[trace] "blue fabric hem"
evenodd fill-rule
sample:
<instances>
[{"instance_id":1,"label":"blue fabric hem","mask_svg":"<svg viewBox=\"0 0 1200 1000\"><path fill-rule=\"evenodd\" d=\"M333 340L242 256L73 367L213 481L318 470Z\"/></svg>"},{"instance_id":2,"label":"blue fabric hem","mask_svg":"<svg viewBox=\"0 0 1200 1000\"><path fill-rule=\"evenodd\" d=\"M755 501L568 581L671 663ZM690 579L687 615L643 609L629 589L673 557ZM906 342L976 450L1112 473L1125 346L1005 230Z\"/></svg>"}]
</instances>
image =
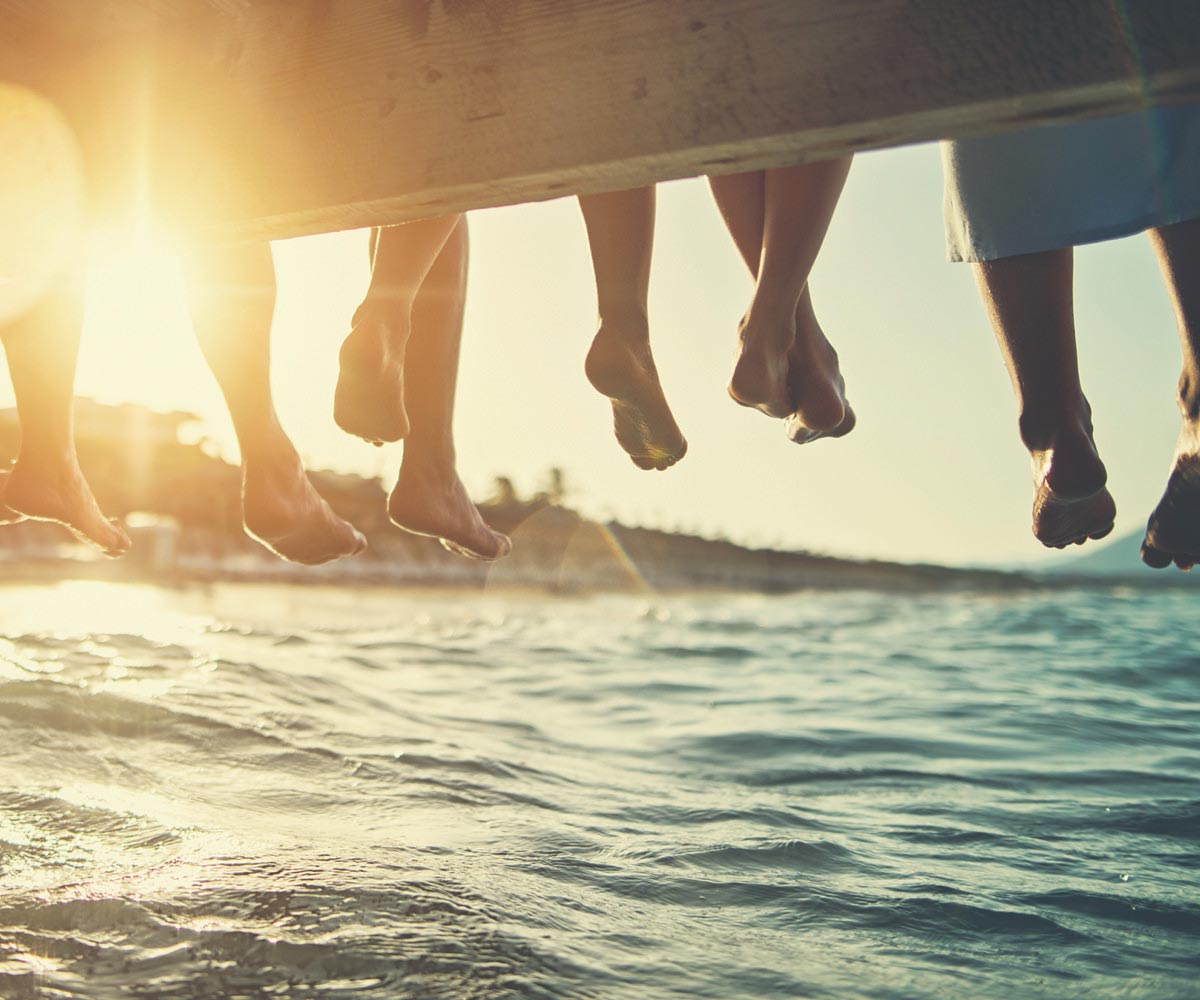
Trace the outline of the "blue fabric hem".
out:
<instances>
[{"instance_id":1,"label":"blue fabric hem","mask_svg":"<svg viewBox=\"0 0 1200 1000\"><path fill-rule=\"evenodd\" d=\"M1190 209L1167 213L1151 212L1141 219L1127 220L1114 224L1061 237L1044 237L1023 242L1019 249L973 247L967 250L956 246L947 247L947 259L954 263L976 263L1070 247L1098 243L1139 234L1150 229L1200 219L1200 205Z\"/></svg>"}]
</instances>

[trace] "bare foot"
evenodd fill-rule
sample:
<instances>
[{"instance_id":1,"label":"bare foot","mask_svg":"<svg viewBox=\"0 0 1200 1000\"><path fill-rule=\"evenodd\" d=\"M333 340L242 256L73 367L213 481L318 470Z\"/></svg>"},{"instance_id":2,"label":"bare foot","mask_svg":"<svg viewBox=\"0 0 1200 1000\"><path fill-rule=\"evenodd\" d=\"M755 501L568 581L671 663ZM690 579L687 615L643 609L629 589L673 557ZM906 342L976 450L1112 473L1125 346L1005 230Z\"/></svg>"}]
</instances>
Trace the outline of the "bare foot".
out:
<instances>
[{"instance_id":1,"label":"bare foot","mask_svg":"<svg viewBox=\"0 0 1200 1000\"><path fill-rule=\"evenodd\" d=\"M1172 562L1185 572L1200 560L1200 428L1186 427L1178 443L1173 466L1163 497L1150 517L1141 551L1142 561L1156 569L1168 567Z\"/></svg>"},{"instance_id":2,"label":"bare foot","mask_svg":"<svg viewBox=\"0 0 1200 1000\"><path fill-rule=\"evenodd\" d=\"M788 437L798 445L824 438L839 438L849 433L856 426L856 416L846 400L844 379L841 373L837 354L811 313L808 317L798 316L797 335L788 353L788 386L793 412L788 415L786 425Z\"/></svg>"},{"instance_id":3,"label":"bare foot","mask_svg":"<svg viewBox=\"0 0 1200 1000\"><path fill-rule=\"evenodd\" d=\"M24 515L12 510L4 504L4 495L10 473L9 469L0 470L0 525L4 525L18 523L26 519Z\"/></svg>"},{"instance_id":4,"label":"bare foot","mask_svg":"<svg viewBox=\"0 0 1200 1000\"><path fill-rule=\"evenodd\" d=\"M789 439L796 444L805 444L824 438L833 439L842 437L848 434L855 428L857 421L855 412L847 401L844 405L843 419L833 428L829 430L814 429L807 424L804 416L799 412L789 415L785 422L785 430Z\"/></svg>"},{"instance_id":5,"label":"bare foot","mask_svg":"<svg viewBox=\"0 0 1200 1000\"><path fill-rule=\"evenodd\" d=\"M15 514L37 520L63 524L77 539L94 547L107 556L114 558L123 555L130 547L130 539L118 522L104 517L73 455L59 461L44 462L21 457L8 475L3 497L5 506Z\"/></svg>"},{"instance_id":6,"label":"bare foot","mask_svg":"<svg viewBox=\"0 0 1200 1000\"><path fill-rule=\"evenodd\" d=\"M404 438L409 433L409 423L404 405L403 376L404 347L408 331L396 329L395 315L386 322L374 309L359 307L352 322L352 330L343 343L339 354L340 366L334 405L334 420L343 430L378 446ZM404 309L394 303L392 313L399 315Z\"/></svg>"},{"instance_id":7,"label":"bare foot","mask_svg":"<svg viewBox=\"0 0 1200 1000\"><path fill-rule=\"evenodd\" d=\"M406 453L396 485L388 500L389 517L398 527L415 534L439 538L446 549L467 557L483 561L492 561L507 555L512 550L509 537L490 528L468 495L451 463L426 463L413 459Z\"/></svg>"},{"instance_id":8,"label":"bare foot","mask_svg":"<svg viewBox=\"0 0 1200 1000\"><path fill-rule=\"evenodd\" d=\"M1096 450L1088 419L1087 424L1061 429L1047 447L1031 449L1035 495L1033 506L1033 533L1044 546L1061 549L1071 544L1081 545L1089 539L1102 539L1114 529L1115 503L1106 488L1107 473Z\"/></svg>"},{"instance_id":9,"label":"bare foot","mask_svg":"<svg viewBox=\"0 0 1200 1000\"><path fill-rule=\"evenodd\" d=\"M263 460L252 459L243 464L243 519L246 533L282 559L308 565L316 565L362 552L367 546L366 538L350 524L336 515L311 484L295 451L278 449Z\"/></svg>"},{"instance_id":10,"label":"bare foot","mask_svg":"<svg viewBox=\"0 0 1200 1000\"><path fill-rule=\"evenodd\" d=\"M664 470L677 463L686 454L687 444L665 399L650 347L647 330L641 328L633 337L602 324L594 339L585 361L585 374L595 389L611 400L615 437L638 468Z\"/></svg>"},{"instance_id":11,"label":"bare foot","mask_svg":"<svg viewBox=\"0 0 1200 1000\"><path fill-rule=\"evenodd\" d=\"M743 318L739 328L739 350L728 388L729 395L741 405L757 409L769 416L782 419L793 413L789 383L790 362L789 355L796 338L796 327L794 314L783 317L760 318L753 310Z\"/></svg>"}]
</instances>

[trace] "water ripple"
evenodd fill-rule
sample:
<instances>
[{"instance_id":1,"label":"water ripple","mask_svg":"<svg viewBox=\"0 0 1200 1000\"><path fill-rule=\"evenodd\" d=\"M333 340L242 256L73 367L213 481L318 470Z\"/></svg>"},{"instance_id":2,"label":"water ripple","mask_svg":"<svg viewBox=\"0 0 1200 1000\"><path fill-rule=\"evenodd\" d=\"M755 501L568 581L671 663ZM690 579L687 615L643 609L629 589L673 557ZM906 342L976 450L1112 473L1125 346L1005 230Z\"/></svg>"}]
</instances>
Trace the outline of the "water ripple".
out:
<instances>
[{"instance_id":1,"label":"water ripple","mask_svg":"<svg viewBox=\"0 0 1200 1000\"><path fill-rule=\"evenodd\" d=\"M250 588L160 594L114 588L103 606L159 609L144 638L125 617L93 635L54 615L54 589L14 588L0 610L0 997L10 998L372 998L879 997L1190 998L1199 979L1200 871L1200 624L1191 594L1077 591L911 597L878 593L575 599ZM37 606L39 627L27 635L21 610Z\"/></svg>"}]
</instances>

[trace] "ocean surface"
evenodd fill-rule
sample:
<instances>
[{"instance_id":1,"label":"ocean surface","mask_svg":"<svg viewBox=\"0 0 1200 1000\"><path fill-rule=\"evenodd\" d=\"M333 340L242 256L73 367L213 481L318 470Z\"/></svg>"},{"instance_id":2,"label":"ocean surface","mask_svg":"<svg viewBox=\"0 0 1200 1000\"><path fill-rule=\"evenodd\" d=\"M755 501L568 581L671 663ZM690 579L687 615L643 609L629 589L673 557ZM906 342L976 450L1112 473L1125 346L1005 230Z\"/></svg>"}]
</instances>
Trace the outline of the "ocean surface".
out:
<instances>
[{"instance_id":1,"label":"ocean surface","mask_svg":"<svg viewBox=\"0 0 1200 1000\"><path fill-rule=\"evenodd\" d=\"M1113 590L915 596L865 592L584 598L240 586L185 590L81 582L0 588L0 998L694 998L900 997L1194 998L1200 995L1200 608L1195 594Z\"/></svg>"}]
</instances>

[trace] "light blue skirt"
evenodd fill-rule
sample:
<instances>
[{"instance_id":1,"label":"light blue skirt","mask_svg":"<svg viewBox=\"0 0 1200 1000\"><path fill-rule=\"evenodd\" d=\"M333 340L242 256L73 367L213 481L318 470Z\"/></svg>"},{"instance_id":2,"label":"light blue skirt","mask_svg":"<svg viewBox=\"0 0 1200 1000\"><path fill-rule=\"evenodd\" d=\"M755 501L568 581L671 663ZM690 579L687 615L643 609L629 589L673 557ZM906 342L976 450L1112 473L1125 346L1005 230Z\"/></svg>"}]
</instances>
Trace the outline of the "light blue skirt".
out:
<instances>
[{"instance_id":1,"label":"light blue skirt","mask_svg":"<svg viewBox=\"0 0 1200 1000\"><path fill-rule=\"evenodd\" d=\"M942 143L945 180L944 211L949 259L956 261L983 261L1107 240L1165 225L1200 218L1200 105L1192 104L1107 118Z\"/></svg>"}]
</instances>

